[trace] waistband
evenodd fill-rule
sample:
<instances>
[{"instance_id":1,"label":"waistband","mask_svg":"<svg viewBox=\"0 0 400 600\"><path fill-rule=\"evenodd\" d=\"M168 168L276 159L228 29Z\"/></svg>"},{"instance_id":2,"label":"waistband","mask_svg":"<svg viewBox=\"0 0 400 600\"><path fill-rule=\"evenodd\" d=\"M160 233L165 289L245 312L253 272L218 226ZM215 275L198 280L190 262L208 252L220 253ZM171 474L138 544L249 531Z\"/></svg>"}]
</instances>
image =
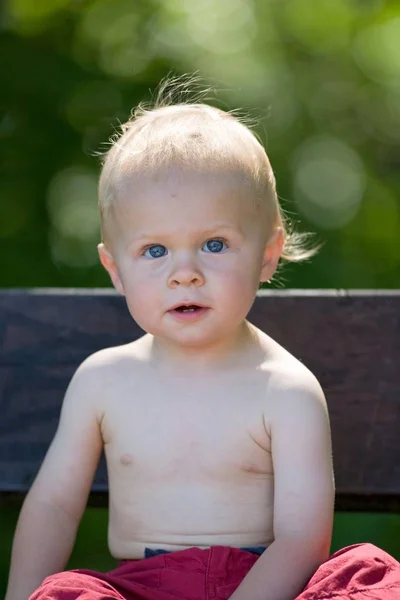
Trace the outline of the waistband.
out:
<instances>
[{"instance_id":1,"label":"waistband","mask_svg":"<svg viewBox=\"0 0 400 600\"><path fill-rule=\"evenodd\" d=\"M151 549L146 547L144 553L144 558L149 558L163 554L168 554L172 552L164 549ZM257 555L261 555L267 548L263 546L251 546L249 547L242 547L238 549L246 551Z\"/></svg>"}]
</instances>

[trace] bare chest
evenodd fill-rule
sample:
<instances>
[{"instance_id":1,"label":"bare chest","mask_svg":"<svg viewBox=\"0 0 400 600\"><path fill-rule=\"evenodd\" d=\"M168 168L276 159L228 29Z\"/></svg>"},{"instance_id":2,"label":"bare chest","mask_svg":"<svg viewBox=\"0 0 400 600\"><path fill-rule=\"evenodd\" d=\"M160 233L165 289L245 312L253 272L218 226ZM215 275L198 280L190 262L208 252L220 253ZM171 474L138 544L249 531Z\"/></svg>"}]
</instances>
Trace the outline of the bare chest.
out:
<instances>
[{"instance_id":1,"label":"bare chest","mask_svg":"<svg viewBox=\"0 0 400 600\"><path fill-rule=\"evenodd\" d=\"M102 426L108 466L115 474L128 471L142 481L174 484L216 480L220 483L240 483L251 477L264 478L272 473L270 442L266 424L264 387L259 385L246 385L245 381L236 381L234 385L228 386L221 383L203 384L188 381L178 384L146 380L120 390L120 395L108 400Z\"/></svg>"}]
</instances>

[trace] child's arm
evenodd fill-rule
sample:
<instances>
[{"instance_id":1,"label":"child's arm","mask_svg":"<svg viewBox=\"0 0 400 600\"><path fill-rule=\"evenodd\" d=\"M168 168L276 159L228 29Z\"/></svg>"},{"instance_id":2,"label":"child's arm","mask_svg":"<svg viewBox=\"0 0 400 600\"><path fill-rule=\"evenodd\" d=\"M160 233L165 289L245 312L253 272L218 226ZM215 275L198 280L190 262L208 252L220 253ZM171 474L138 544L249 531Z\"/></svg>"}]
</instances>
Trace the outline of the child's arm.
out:
<instances>
[{"instance_id":1,"label":"child's arm","mask_svg":"<svg viewBox=\"0 0 400 600\"><path fill-rule=\"evenodd\" d=\"M19 518L14 539L6 600L26 600L48 575L61 571L65 568L73 547L79 523L86 505L88 495L101 452L102 442L99 424L100 415L96 405L99 399L99 377L95 355L82 364L71 381L64 400L57 431L35 480L24 502Z\"/></svg>"},{"instance_id":2,"label":"child's arm","mask_svg":"<svg viewBox=\"0 0 400 600\"><path fill-rule=\"evenodd\" d=\"M270 420L271 445L274 474L274 541L260 557L232 596L230 600L293 600L301 591L320 565L329 557L334 513L334 486L329 418L323 393L318 383L312 375L306 371L291 388L287 386L284 392L277 392Z\"/></svg>"}]
</instances>

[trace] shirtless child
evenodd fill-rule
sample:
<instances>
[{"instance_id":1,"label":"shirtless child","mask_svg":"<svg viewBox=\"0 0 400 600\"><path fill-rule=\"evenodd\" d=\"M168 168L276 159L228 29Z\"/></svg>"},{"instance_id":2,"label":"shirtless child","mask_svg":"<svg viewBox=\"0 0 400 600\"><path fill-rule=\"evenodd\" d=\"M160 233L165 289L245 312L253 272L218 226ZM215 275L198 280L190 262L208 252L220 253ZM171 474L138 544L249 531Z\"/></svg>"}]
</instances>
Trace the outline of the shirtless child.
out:
<instances>
[{"instance_id":1,"label":"shirtless child","mask_svg":"<svg viewBox=\"0 0 400 600\"><path fill-rule=\"evenodd\" d=\"M311 372L276 342L245 320L260 284L272 278L280 258L298 260L308 255L287 232L275 189L274 177L267 155L255 136L232 115L205 105L162 105L162 101L152 111L138 111L105 157L99 188L103 243L99 245L100 258L118 292L124 295L131 315L147 333L139 341L94 353L77 369L64 399L58 430L21 511L14 542L7 600L49 600L172 599L292 600L305 588L316 594L329 579L331 588L335 557L329 560L334 506L334 484L328 411L321 387ZM109 480L109 547L112 555L123 562L107 574L84 570L64 572L103 446L106 454ZM356 550L344 555L349 563Z\"/></svg>"}]
</instances>

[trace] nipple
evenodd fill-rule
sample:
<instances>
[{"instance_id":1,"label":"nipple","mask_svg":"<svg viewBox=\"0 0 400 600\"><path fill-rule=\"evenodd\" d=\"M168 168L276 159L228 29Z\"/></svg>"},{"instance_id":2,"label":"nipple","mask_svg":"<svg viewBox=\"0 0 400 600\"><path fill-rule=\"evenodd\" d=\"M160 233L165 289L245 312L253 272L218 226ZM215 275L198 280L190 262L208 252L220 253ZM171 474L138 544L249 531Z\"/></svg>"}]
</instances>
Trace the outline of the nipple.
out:
<instances>
[{"instance_id":1,"label":"nipple","mask_svg":"<svg viewBox=\"0 0 400 600\"><path fill-rule=\"evenodd\" d=\"M124 465L128 465L132 463L133 462L133 458L131 454L123 454L120 459L121 464Z\"/></svg>"}]
</instances>

